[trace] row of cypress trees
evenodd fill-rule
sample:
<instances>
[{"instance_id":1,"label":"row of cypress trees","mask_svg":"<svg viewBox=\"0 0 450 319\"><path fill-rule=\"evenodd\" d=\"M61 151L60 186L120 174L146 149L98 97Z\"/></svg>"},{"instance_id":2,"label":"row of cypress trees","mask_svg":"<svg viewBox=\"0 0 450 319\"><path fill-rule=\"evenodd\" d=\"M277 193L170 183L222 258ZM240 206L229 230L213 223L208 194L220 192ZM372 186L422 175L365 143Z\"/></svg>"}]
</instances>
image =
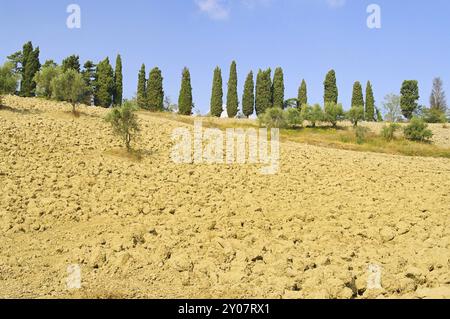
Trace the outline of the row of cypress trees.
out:
<instances>
[{"instance_id":1,"label":"row of cypress trees","mask_svg":"<svg viewBox=\"0 0 450 319\"><path fill-rule=\"evenodd\" d=\"M63 60L61 66L62 72L72 69L81 74L89 91L86 95L85 103L105 107L122 104L123 96L122 56L117 55L115 69L111 65L108 57L96 64L88 60L81 69L79 56L73 55ZM244 92L242 98L242 113L246 118L256 112L257 116L262 114L271 107L286 108L284 93L284 76L282 68L277 67L272 80L270 69L258 71L255 85L253 71L248 73L244 86ZM27 42L21 51L15 53L7 58L15 65L15 70L21 77L21 84L18 94L25 97L36 96L36 90L35 75L42 69L39 59L40 47L34 48L31 42ZM138 78L137 101L139 107L153 111L160 111L164 109L164 100L163 79L161 70L156 67L151 70L147 79L144 63L140 70ZM360 82L354 82L351 107L362 107L364 111L364 118L369 121L375 120L376 110L372 87L369 80L366 87L366 99L364 99ZM236 117L239 111L237 68L236 62L232 61L230 68L226 101L226 110L229 118ZM178 103L179 114L191 115L194 106L192 96L191 76L188 68L184 68L182 74L182 81ZM214 71L212 91L210 105L210 112L212 116L220 117L223 112L223 82L221 69L217 66ZM334 70L330 70L327 74L324 83L324 103L338 103L338 89L336 83L336 75ZM296 104L299 109L308 103L307 88L306 80L302 80L298 93ZM57 65L50 60L45 63L43 68Z\"/></svg>"},{"instance_id":2,"label":"row of cypress trees","mask_svg":"<svg viewBox=\"0 0 450 319\"><path fill-rule=\"evenodd\" d=\"M353 86L353 91L352 96L351 107L359 107L363 108L364 112L364 119L367 121L374 121L376 116L375 103L372 86L370 81L367 82L366 89L366 98L364 102L364 99L362 86L359 81L356 81Z\"/></svg>"},{"instance_id":3,"label":"row of cypress trees","mask_svg":"<svg viewBox=\"0 0 450 319\"><path fill-rule=\"evenodd\" d=\"M307 82L303 79L299 88L297 98L285 101L285 90L283 69L279 67L275 69L273 80L271 69L259 70L257 75L255 84L253 71L249 72L245 81L242 99L242 113L246 118L253 114L262 115L269 108L285 108L290 104L286 102L294 100L296 105L299 109L308 104ZM143 64L138 74L137 103L139 107L154 111L160 111L164 109L164 101L163 78L159 69L153 68L147 80L146 76L145 65ZM368 121L373 121L375 117L375 103L371 84L369 80L366 89L366 100L364 101L360 82L355 82L353 90L352 106L361 106L364 110L364 118ZM237 69L236 61L232 61L227 85L226 110L228 117L233 118L237 116L239 112ZM220 117L224 111L223 106L224 97L222 72L220 68L214 68L210 104L210 116ZM178 112L183 115L191 115L194 107L192 95L191 75L189 69L185 67L182 72L182 79L178 102ZM337 104L339 94L336 79L336 74L334 70L330 70L327 74L324 83L324 104L331 103Z\"/></svg>"},{"instance_id":4,"label":"row of cypress trees","mask_svg":"<svg viewBox=\"0 0 450 319\"><path fill-rule=\"evenodd\" d=\"M287 107L284 94L285 89L284 82L284 74L282 68L278 67L274 71L273 82L271 76L271 69L263 70L259 70L256 79L256 89L255 87L252 70L247 76L244 87L244 92L242 100L242 112L245 117L249 117L255 110L257 115L261 115L269 108L279 108L283 109ZM352 106L361 106L364 110L364 117L367 121L371 121L375 120L375 102L371 83L368 80L366 88L366 100L363 98L361 82L355 82L353 90ZM222 88L222 77L220 68L216 67L214 71L211 99L211 109L210 114L216 117L220 117L223 111L222 104L223 95ZM236 62L233 61L230 68L230 75L228 85L227 104L227 111L228 117L235 117L238 112L237 81ZM336 79L336 74L334 70L330 70L327 74L324 83L324 104L331 103L337 104L339 94ZM306 81L303 79L299 88L297 99L293 99L299 109L304 105L308 105L307 86Z\"/></svg>"},{"instance_id":5,"label":"row of cypress trees","mask_svg":"<svg viewBox=\"0 0 450 319\"><path fill-rule=\"evenodd\" d=\"M254 76L252 71L248 74L244 86L244 91L242 99L242 114L247 117L253 114L256 106L257 115L263 114L267 108L275 107L284 108L284 77L282 68L276 68L273 83L271 77L271 69L264 70L259 70L256 81L256 87L255 89ZM230 68L230 71L226 101L226 109L228 117L233 118L237 116L239 109L239 102L237 88L238 83L237 78L236 62L233 61ZM221 69L217 66L214 71L210 108L210 116L220 117L223 112L223 83Z\"/></svg>"}]
</instances>

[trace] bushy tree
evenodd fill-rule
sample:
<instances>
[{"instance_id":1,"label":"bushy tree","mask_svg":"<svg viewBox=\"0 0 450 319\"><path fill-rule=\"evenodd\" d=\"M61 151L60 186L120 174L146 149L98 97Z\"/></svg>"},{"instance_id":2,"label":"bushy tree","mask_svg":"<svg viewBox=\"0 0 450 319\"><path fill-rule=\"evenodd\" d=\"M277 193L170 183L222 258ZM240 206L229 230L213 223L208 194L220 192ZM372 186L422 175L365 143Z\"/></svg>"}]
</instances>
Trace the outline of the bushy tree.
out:
<instances>
[{"instance_id":1,"label":"bushy tree","mask_svg":"<svg viewBox=\"0 0 450 319\"><path fill-rule=\"evenodd\" d=\"M64 72L70 69L74 70L79 73L81 68L79 56L77 55L71 55L63 60L62 63L61 68L62 66L62 72Z\"/></svg>"},{"instance_id":2,"label":"bushy tree","mask_svg":"<svg viewBox=\"0 0 450 319\"><path fill-rule=\"evenodd\" d=\"M255 96L254 89L255 91L254 84L253 73L251 70L247 77L245 83L243 96L242 103L242 109L244 116L248 118L250 116L254 113L255 103Z\"/></svg>"},{"instance_id":3,"label":"bushy tree","mask_svg":"<svg viewBox=\"0 0 450 319\"><path fill-rule=\"evenodd\" d=\"M307 91L307 85L305 80L303 79L298 91L297 107L300 109L301 109L303 105L307 105L308 104Z\"/></svg>"},{"instance_id":4,"label":"bushy tree","mask_svg":"<svg viewBox=\"0 0 450 319\"><path fill-rule=\"evenodd\" d=\"M285 112L280 108L277 107L273 108L268 108L264 113L264 114L258 116L258 121L259 119L260 124L270 129L271 128L285 128L287 125Z\"/></svg>"},{"instance_id":5,"label":"bushy tree","mask_svg":"<svg viewBox=\"0 0 450 319\"><path fill-rule=\"evenodd\" d=\"M212 90L210 106L210 112L211 116L215 117L219 117L222 115L223 109L223 84L222 80L221 69L217 66L214 71Z\"/></svg>"},{"instance_id":6,"label":"bushy tree","mask_svg":"<svg viewBox=\"0 0 450 319\"><path fill-rule=\"evenodd\" d=\"M283 104L283 108L285 109L290 108L297 108L298 103L298 99L296 98L292 98L285 100Z\"/></svg>"},{"instance_id":7,"label":"bushy tree","mask_svg":"<svg viewBox=\"0 0 450 319\"><path fill-rule=\"evenodd\" d=\"M407 80L403 82L401 90L401 97L400 104L403 115L406 119L411 119L414 113L418 107L418 103L416 102L420 99L419 92L418 81L414 80Z\"/></svg>"},{"instance_id":8,"label":"bushy tree","mask_svg":"<svg viewBox=\"0 0 450 319\"><path fill-rule=\"evenodd\" d=\"M425 108L423 111L423 119L428 123L446 123L447 121L445 113L439 108L433 107L429 108Z\"/></svg>"},{"instance_id":9,"label":"bushy tree","mask_svg":"<svg viewBox=\"0 0 450 319\"><path fill-rule=\"evenodd\" d=\"M361 83L358 81L354 83L353 87L353 91L351 105L352 108L355 107L359 108L360 107L364 108L364 100Z\"/></svg>"},{"instance_id":10,"label":"bushy tree","mask_svg":"<svg viewBox=\"0 0 450 319\"><path fill-rule=\"evenodd\" d=\"M331 102L327 102L325 105L324 120L332 124L333 127L336 127L338 122L342 120L344 117L344 113L342 105L340 104L335 103Z\"/></svg>"},{"instance_id":11,"label":"bushy tree","mask_svg":"<svg viewBox=\"0 0 450 319\"><path fill-rule=\"evenodd\" d=\"M114 85L113 100L113 105L118 106L122 105L123 95L123 85L122 64L122 60L120 54L118 54L116 58L116 62L114 76Z\"/></svg>"},{"instance_id":12,"label":"bushy tree","mask_svg":"<svg viewBox=\"0 0 450 319\"><path fill-rule=\"evenodd\" d=\"M395 133L400 129L400 125L397 123L396 123L393 122L388 125L386 125L382 128L381 135L386 141L392 141L395 137Z\"/></svg>"},{"instance_id":13,"label":"bushy tree","mask_svg":"<svg viewBox=\"0 0 450 319\"><path fill-rule=\"evenodd\" d=\"M273 99L273 107L275 107L283 109L284 107L284 93L285 89L284 82L284 76L282 68L279 67L275 69L272 89Z\"/></svg>"},{"instance_id":14,"label":"bushy tree","mask_svg":"<svg viewBox=\"0 0 450 319\"><path fill-rule=\"evenodd\" d=\"M72 104L72 111L75 115L76 111L76 105L84 100L87 88L86 87L85 82L81 74L74 69L68 68L66 71L60 74L52 80L51 84L52 88L52 93L54 98L61 101L66 101Z\"/></svg>"},{"instance_id":15,"label":"bushy tree","mask_svg":"<svg viewBox=\"0 0 450 319\"><path fill-rule=\"evenodd\" d=\"M180 92L178 102L179 114L184 115L192 115L193 104L192 89L191 82L191 78L189 69L185 67L183 70L182 75L182 79Z\"/></svg>"},{"instance_id":16,"label":"bushy tree","mask_svg":"<svg viewBox=\"0 0 450 319\"><path fill-rule=\"evenodd\" d=\"M146 87L147 83L146 76L146 71L145 64L142 64L138 76L137 97L137 104L139 108L147 108Z\"/></svg>"},{"instance_id":17,"label":"bushy tree","mask_svg":"<svg viewBox=\"0 0 450 319\"><path fill-rule=\"evenodd\" d=\"M15 68L14 64L10 62L6 62L4 65L0 66L0 107L2 104L2 96L6 94L14 94L17 88L18 78L18 77L15 73L14 68Z\"/></svg>"},{"instance_id":18,"label":"bushy tree","mask_svg":"<svg viewBox=\"0 0 450 319\"><path fill-rule=\"evenodd\" d=\"M23 75L23 67L22 63L24 62L23 55L23 51L18 51L8 56L7 57L7 61L13 65L13 71L15 75L19 77Z\"/></svg>"},{"instance_id":19,"label":"bushy tree","mask_svg":"<svg viewBox=\"0 0 450 319\"><path fill-rule=\"evenodd\" d=\"M354 106L348 111L347 115L347 119L351 121L355 128L356 127L357 127L359 122L364 120L364 110L363 106Z\"/></svg>"},{"instance_id":20,"label":"bushy tree","mask_svg":"<svg viewBox=\"0 0 450 319\"><path fill-rule=\"evenodd\" d=\"M315 106L311 106L307 104L306 104L302 106L301 113L301 118L304 120L309 122L312 127L316 127L317 123L323 121L324 119L324 114L322 109L320 105L318 104L313 105Z\"/></svg>"},{"instance_id":21,"label":"bushy tree","mask_svg":"<svg viewBox=\"0 0 450 319\"><path fill-rule=\"evenodd\" d=\"M46 60L44 64L40 67L42 68L47 67L54 67L58 66L56 62L53 61L55 60L50 59L48 60Z\"/></svg>"},{"instance_id":22,"label":"bushy tree","mask_svg":"<svg viewBox=\"0 0 450 319\"><path fill-rule=\"evenodd\" d=\"M259 70L257 77L256 86L256 90L255 105L257 116L261 115L265 113L266 109L271 108L272 104L272 91L271 70L270 68L265 71Z\"/></svg>"},{"instance_id":23,"label":"bushy tree","mask_svg":"<svg viewBox=\"0 0 450 319\"><path fill-rule=\"evenodd\" d=\"M140 130L139 126L135 112L137 108L134 104L129 101L125 101L123 106L114 108L109 112L105 120L110 123L113 129L113 132L122 139L125 145L128 152L132 151L131 144L132 141Z\"/></svg>"},{"instance_id":24,"label":"bushy tree","mask_svg":"<svg viewBox=\"0 0 450 319\"><path fill-rule=\"evenodd\" d=\"M376 121L379 122L383 122L383 117L381 111L376 107L375 106Z\"/></svg>"},{"instance_id":25,"label":"bushy tree","mask_svg":"<svg viewBox=\"0 0 450 319\"><path fill-rule=\"evenodd\" d=\"M156 67L151 70L147 84L147 90L146 94L147 100L147 106L149 110L154 111L163 111L164 107L164 99L163 80L162 73L159 68Z\"/></svg>"},{"instance_id":26,"label":"bushy tree","mask_svg":"<svg viewBox=\"0 0 450 319\"><path fill-rule=\"evenodd\" d=\"M114 72L108 57L97 65L95 79L94 102L96 106L106 107L106 108L111 106L113 101L114 85Z\"/></svg>"},{"instance_id":27,"label":"bushy tree","mask_svg":"<svg viewBox=\"0 0 450 319\"><path fill-rule=\"evenodd\" d=\"M438 77L433 80L433 85L432 92L430 98L430 108L433 109L438 110L444 113L447 111L447 105L446 96L445 92L443 88L443 82L440 77Z\"/></svg>"},{"instance_id":28,"label":"bushy tree","mask_svg":"<svg viewBox=\"0 0 450 319\"><path fill-rule=\"evenodd\" d=\"M369 122L371 122L375 120L376 112L374 95L373 93L373 89L370 81L368 81L366 87L366 93L365 114L365 120Z\"/></svg>"},{"instance_id":29,"label":"bushy tree","mask_svg":"<svg viewBox=\"0 0 450 319\"><path fill-rule=\"evenodd\" d=\"M330 70L327 74L324 83L324 103L332 103L337 104L338 100L338 90L336 82L336 75L334 70Z\"/></svg>"},{"instance_id":30,"label":"bushy tree","mask_svg":"<svg viewBox=\"0 0 450 319\"><path fill-rule=\"evenodd\" d=\"M404 128L404 137L410 140L423 142L428 141L433 137L433 135L432 131L428 129L428 126L423 119L417 117L413 117L411 120L409 125Z\"/></svg>"},{"instance_id":31,"label":"bushy tree","mask_svg":"<svg viewBox=\"0 0 450 319\"><path fill-rule=\"evenodd\" d=\"M234 118L237 116L238 112L239 105L237 87L238 83L237 74L237 68L236 63L237 62L233 61L230 68L230 72L228 84L227 97L227 113L229 118Z\"/></svg>"},{"instance_id":32,"label":"bushy tree","mask_svg":"<svg viewBox=\"0 0 450 319\"><path fill-rule=\"evenodd\" d=\"M390 122L396 122L400 121L402 117L402 113L400 105L400 100L401 100L400 96L391 93L391 94L386 95L384 99L383 106L384 109L386 114L386 120Z\"/></svg>"},{"instance_id":33,"label":"bushy tree","mask_svg":"<svg viewBox=\"0 0 450 319\"><path fill-rule=\"evenodd\" d=\"M292 107L290 108L285 109L286 125L291 128L294 128L303 124L303 120L301 112L299 109L294 107L293 109Z\"/></svg>"},{"instance_id":34,"label":"bushy tree","mask_svg":"<svg viewBox=\"0 0 450 319\"><path fill-rule=\"evenodd\" d=\"M41 69L35 76L34 80L36 84L36 96L43 97L49 99L52 97L52 80L60 75L61 69L53 63L46 63Z\"/></svg>"}]
</instances>

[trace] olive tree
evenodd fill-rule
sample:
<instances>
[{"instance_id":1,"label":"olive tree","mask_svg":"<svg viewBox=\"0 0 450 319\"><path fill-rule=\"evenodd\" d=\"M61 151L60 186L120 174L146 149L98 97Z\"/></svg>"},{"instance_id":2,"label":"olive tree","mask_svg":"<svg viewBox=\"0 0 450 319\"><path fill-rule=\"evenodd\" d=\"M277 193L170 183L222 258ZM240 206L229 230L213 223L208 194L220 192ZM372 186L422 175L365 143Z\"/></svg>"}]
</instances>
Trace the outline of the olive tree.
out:
<instances>
[{"instance_id":1,"label":"olive tree","mask_svg":"<svg viewBox=\"0 0 450 319\"><path fill-rule=\"evenodd\" d=\"M125 145L128 152L132 151L131 150L131 141L140 130L139 126L135 112L138 108L131 102L125 101L122 107L114 107L106 117L106 121L110 123L112 127L114 134L120 137L123 141Z\"/></svg>"},{"instance_id":2,"label":"olive tree","mask_svg":"<svg viewBox=\"0 0 450 319\"><path fill-rule=\"evenodd\" d=\"M54 78L51 83L53 97L58 100L63 101L69 102L72 106L72 111L75 115L76 111L76 105L84 100L87 89L85 82L81 74L76 71L72 69L68 69L68 70Z\"/></svg>"},{"instance_id":3,"label":"olive tree","mask_svg":"<svg viewBox=\"0 0 450 319\"><path fill-rule=\"evenodd\" d=\"M14 64L8 62L1 66L0 67L0 106L2 103L2 96L6 94L14 94L17 88L17 77L14 72Z\"/></svg>"},{"instance_id":4,"label":"olive tree","mask_svg":"<svg viewBox=\"0 0 450 319\"><path fill-rule=\"evenodd\" d=\"M359 122L364 120L364 107L362 106L353 106L347 113L347 119L351 121L354 127L357 127Z\"/></svg>"},{"instance_id":5,"label":"olive tree","mask_svg":"<svg viewBox=\"0 0 450 319\"><path fill-rule=\"evenodd\" d=\"M337 123L343 119L344 117L344 113L342 105L332 102L326 102L325 105L325 120L330 123L331 123L333 127L337 127Z\"/></svg>"},{"instance_id":6,"label":"olive tree","mask_svg":"<svg viewBox=\"0 0 450 319\"><path fill-rule=\"evenodd\" d=\"M36 91L37 96L42 97L49 99L52 97L52 80L60 75L60 68L53 64L49 64L42 67L40 71L35 75L34 80L37 86Z\"/></svg>"}]
</instances>

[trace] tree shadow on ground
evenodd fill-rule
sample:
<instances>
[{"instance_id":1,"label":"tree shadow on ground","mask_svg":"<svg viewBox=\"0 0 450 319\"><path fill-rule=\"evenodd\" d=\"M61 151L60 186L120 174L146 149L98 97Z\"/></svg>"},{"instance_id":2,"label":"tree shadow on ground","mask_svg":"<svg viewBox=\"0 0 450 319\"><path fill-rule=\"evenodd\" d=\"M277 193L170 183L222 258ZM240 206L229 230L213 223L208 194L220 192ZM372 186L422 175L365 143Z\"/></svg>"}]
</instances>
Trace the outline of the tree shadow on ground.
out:
<instances>
[{"instance_id":1,"label":"tree shadow on ground","mask_svg":"<svg viewBox=\"0 0 450 319\"><path fill-rule=\"evenodd\" d=\"M41 110L24 109L18 108L14 108L10 106L4 105L0 105L0 112L6 111L7 112L15 113L25 115L32 114L30 115L40 114L44 112Z\"/></svg>"},{"instance_id":2,"label":"tree shadow on ground","mask_svg":"<svg viewBox=\"0 0 450 319\"><path fill-rule=\"evenodd\" d=\"M105 154L116 157L133 161L139 162L143 160L145 158L153 155L156 153L152 150L142 149L132 149L128 151L127 150L126 148L115 148L117 149L112 149L105 151Z\"/></svg>"}]
</instances>

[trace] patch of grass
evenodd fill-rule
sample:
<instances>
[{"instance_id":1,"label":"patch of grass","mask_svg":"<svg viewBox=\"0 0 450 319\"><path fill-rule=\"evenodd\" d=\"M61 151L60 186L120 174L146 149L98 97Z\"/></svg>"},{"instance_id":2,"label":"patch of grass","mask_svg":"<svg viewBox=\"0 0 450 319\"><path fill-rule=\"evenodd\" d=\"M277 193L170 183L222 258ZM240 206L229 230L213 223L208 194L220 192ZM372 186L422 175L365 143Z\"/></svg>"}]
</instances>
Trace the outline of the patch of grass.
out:
<instances>
[{"instance_id":1,"label":"patch of grass","mask_svg":"<svg viewBox=\"0 0 450 319\"><path fill-rule=\"evenodd\" d=\"M359 144L355 135L350 129L343 130L323 129L307 129L281 133L287 140L297 142L320 146L330 147L340 149L365 152L385 153L390 154L397 155L450 158L450 148L443 148L429 143L415 142L401 138L390 141L386 141L383 137L377 135L372 132L367 133L363 144Z\"/></svg>"},{"instance_id":2,"label":"patch of grass","mask_svg":"<svg viewBox=\"0 0 450 319\"><path fill-rule=\"evenodd\" d=\"M334 128L330 126L323 126L319 127L306 127L295 129L281 129L280 134L281 140L337 149L366 152L382 153L396 155L413 156L450 158L450 148L443 148L430 143L416 142L407 140L403 138L396 138L390 141L386 141L382 136L378 135L371 131L365 134L364 143L359 144L353 128L348 128L340 127ZM229 128L259 128L257 121L245 119L241 120L233 119L221 119L205 117L200 118L196 118L168 113L151 113L152 116L169 119L193 125L195 120L202 120L203 127L224 129Z\"/></svg>"}]
</instances>

